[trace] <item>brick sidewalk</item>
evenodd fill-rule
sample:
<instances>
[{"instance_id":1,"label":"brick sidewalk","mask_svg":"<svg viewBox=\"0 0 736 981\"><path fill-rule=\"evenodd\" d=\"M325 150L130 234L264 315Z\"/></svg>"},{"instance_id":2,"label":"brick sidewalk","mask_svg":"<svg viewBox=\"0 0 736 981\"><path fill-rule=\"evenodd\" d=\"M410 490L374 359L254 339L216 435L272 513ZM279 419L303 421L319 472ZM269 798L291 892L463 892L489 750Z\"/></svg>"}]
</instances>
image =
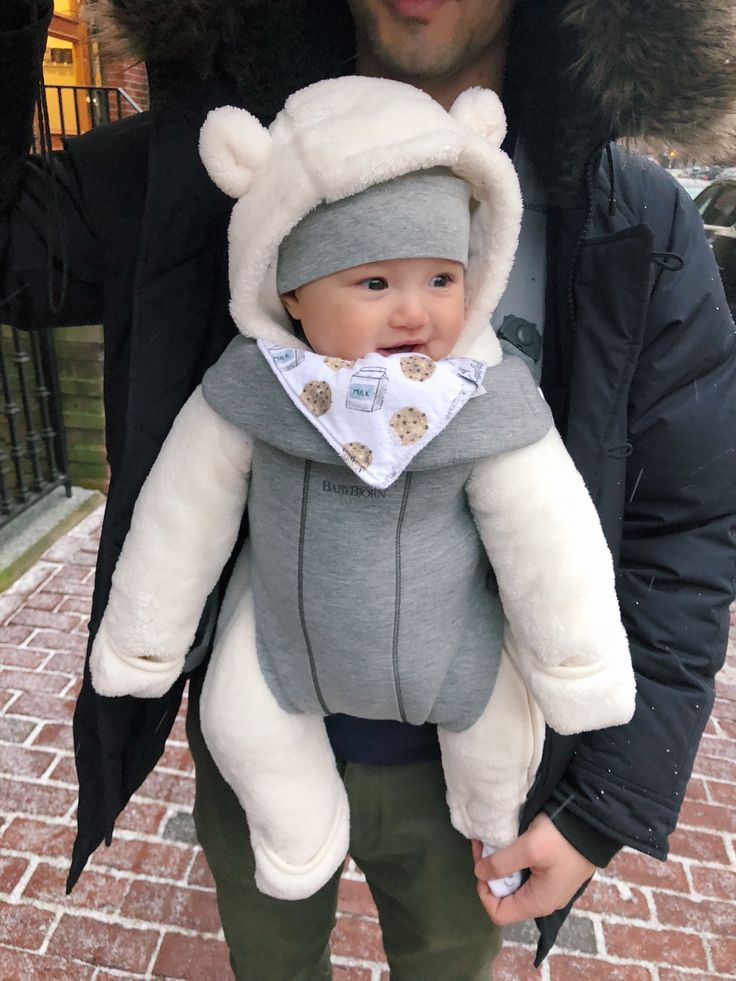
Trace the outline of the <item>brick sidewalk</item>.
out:
<instances>
[{"instance_id":1,"label":"brick sidewalk","mask_svg":"<svg viewBox=\"0 0 736 981\"><path fill-rule=\"evenodd\" d=\"M177 719L164 758L121 817L113 847L99 849L70 898L62 889L73 837L75 781L70 723L82 669L97 539L102 513L97 511L60 540L0 601L0 981L110 981L114 978L181 979L188 981L231 980L208 868L194 841L190 814L193 781L182 718ZM626 850L591 887L563 931L557 949L538 973L531 968L534 928L526 924L509 931L507 945L495 972L496 981L578 981L680 981L736 977L736 648L732 650L719 683L715 711L704 738L677 832L671 837L672 857L666 866ZM388 981L374 908L360 873L352 866L343 877L338 921L333 938L335 981Z\"/></svg>"}]
</instances>

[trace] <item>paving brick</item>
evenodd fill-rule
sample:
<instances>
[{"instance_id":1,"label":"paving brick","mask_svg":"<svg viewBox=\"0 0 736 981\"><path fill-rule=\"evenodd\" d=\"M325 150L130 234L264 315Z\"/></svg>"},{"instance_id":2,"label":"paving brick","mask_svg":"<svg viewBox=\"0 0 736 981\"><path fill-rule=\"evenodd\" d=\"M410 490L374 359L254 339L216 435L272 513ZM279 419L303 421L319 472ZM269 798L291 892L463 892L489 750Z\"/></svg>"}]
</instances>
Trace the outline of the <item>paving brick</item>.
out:
<instances>
[{"instance_id":1,"label":"paving brick","mask_svg":"<svg viewBox=\"0 0 736 981\"><path fill-rule=\"evenodd\" d=\"M51 938L48 950L53 955L72 958L96 965L133 972L143 973L152 957L158 938L157 932L146 929L139 930L102 922L88 917L64 914Z\"/></svg>"},{"instance_id":2,"label":"paving brick","mask_svg":"<svg viewBox=\"0 0 736 981\"><path fill-rule=\"evenodd\" d=\"M23 692L13 704L12 709L12 715L30 717L42 720L61 722L72 720L74 710L75 700L64 697Z\"/></svg>"},{"instance_id":3,"label":"paving brick","mask_svg":"<svg viewBox=\"0 0 736 981\"><path fill-rule=\"evenodd\" d=\"M116 821L116 827L122 830L151 834L157 834L166 813L167 808L163 804L143 802L133 800L126 807Z\"/></svg>"},{"instance_id":4,"label":"paving brick","mask_svg":"<svg viewBox=\"0 0 736 981\"><path fill-rule=\"evenodd\" d=\"M372 969L351 966L335 965L332 972L333 976L333 981L371 981L373 974Z\"/></svg>"},{"instance_id":5,"label":"paving brick","mask_svg":"<svg viewBox=\"0 0 736 981\"><path fill-rule=\"evenodd\" d=\"M0 688L34 693L58 695L69 685L69 676L57 673L48 673L44 671L23 670L5 667L0 670Z\"/></svg>"},{"instance_id":6,"label":"paving brick","mask_svg":"<svg viewBox=\"0 0 736 981\"><path fill-rule=\"evenodd\" d=\"M89 582L79 582L71 578L59 575L50 580L44 585L44 589L49 592L59 594L66 596L76 596L91 599L93 591L93 585Z\"/></svg>"},{"instance_id":7,"label":"paving brick","mask_svg":"<svg viewBox=\"0 0 736 981\"><path fill-rule=\"evenodd\" d=\"M7 894L11 893L28 867L28 861L23 858L13 856L9 856L0 854L0 893Z\"/></svg>"},{"instance_id":8,"label":"paving brick","mask_svg":"<svg viewBox=\"0 0 736 981\"><path fill-rule=\"evenodd\" d=\"M180 771L184 773L193 773L194 766L191 754L187 746L177 746L168 744L159 762L159 766Z\"/></svg>"},{"instance_id":9,"label":"paving brick","mask_svg":"<svg viewBox=\"0 0 736 981\"><path fill-rule=\"evenodd\" d=\"M215 885L209 866L202 850L198 851L189 873L188 880L190 884L214 889Z\"/></svg>"},{"instance_id":10,"label":"paving brick","mask_svg":"<svg viewBox=\"0 0 736 981\"><path fill-rule=\"evenodd\" d=\"M736 964L736 939L714 939L710 941L710 949L714 967L717 972L731 976Z\"/></svg>"},{"instance_id":11,"label":"paving brick","mask_svg":"<svg viewBox=\"0 0 736 981\"><path fill-rule=\"evenodd\" d=\"M686 892L690 890L683 865L672 857L666 862L661 862L637 852L625 849L619 853L608 867L607 874L612 875L624 882L647 886L659 886L670 890Z\"/></svg>"},{"instance_id":12,"label":"paving brick","mask_svg":"<svg viewBox=\"0 0 736 981\"><path fill-rule=\"evenodd\" d=\"M493 969L493 981L539 981L542 973L533 967L534 951L520 947L506 946L501 952L494 962Z\"/></svg>"},{"instance_id":13,"label":"paving brick","mask_svg":"<svg viewBox=\"0 0 736 981\"><path fill-rule=\"evenodd\" d=\"M25 668L29 670L36 670L49 656L47 652L31 650L24 648L2 647L0 650L0 665L7 667L14 667Z\"/></svg>"},{"instance_id":14,"label":"paving brick","mask_svg":"<svg viewBox=\"0 0 736 981\"><path fill-rule=\"evenodd\" d=\"M185 728L185 722L183 718L176 718L172 727L169 738L171 741L180 743L187 744L187 740Z\"/></svg>"},{"instance_id":15,"label":"paving brick","mask_svg":"<svg viewBox=\"0 0 736 981\"><path fill-rule=\"evenodd\" d=\"M377 919L378 915L369 887L366 883L353 880L349 880L342 878L339 884L339 907L342 912Z\"/></svg>"},{"instance_id":16,"label":"paving brick","mask_svg":"<svg viewBox=\"0 0 736 981\"><path fill-rule=\"evenodd\" d=\"M161 883L138 880L133 882L121 910L123 916L136 919L210 933L216 933L220 928L220 920L215 898L212 892Z\"/></svg>"},{"instance_id":17,"label":"paving brick","mask_svg":"<svg viewBox=\"0 0 736 981\"><path fill-rule=\"evenodd\" d=\"M0 848L9 850L29 852L37 856L51 858L66 858L70 856L75 834L73 828L66 824L51 824L15 816L0 838Z\"/></svg>"},{"instance_id":18,"label":"paving brick","mask_svg":"<svg viewBox=\"0 0 736 981\"><path fill-rule=\"evenodd\" d=\"M702 900L691 900L683 896L673 896L666 894L655 894L654 898L658 919L664 925L684 928L700 933L712 933L725 937L732 937L736 931L736 902L729 903L706 899Z\"/></svg>"},{"instance_id":19,"label":"paving brick","mask_svg":"<svg viewBox=\"0 0 736 981\"><path fill-rule=\"evenodd\" d=\"M33 746L49 746L58 749L73 751L73 730L71 724L52 723L43 725L35 737L34 736Z\"/></svg>"},{"instance_id":20,"label":"paving brick","mask_svg":"<svg viewBox=\"0 0 736 981\"><path fill-rule=\"evenodd\" d=\"M716 698L714 705L713 713L716 718L736 721L736 701L728 699Z\"/></svg>"},{"instance_id":21,"label":"paving brick","mask_svg":"<svg viewBox=\"0 0 736 981\"><path fill-rule=\"evenodd\" d=\"M89 966L72 962L64 958L39 955L0 946L0 978L10 981L90 981L95 969Z\"/></svg>"},{"instance_id":22,"label":"paving brick","mask_svg":"<svg viewBox=\"0 0 736 981\"><path fill-rule=\"evenodd\" d=\"M60 787L56 787L0 778L0 808L8 812L16 812L29 815L38 816L60 817L64 815L75 801L76 796L73 790Z\"/></svg>"},{"instance_id":23,"label":"paving brick","mask_svg":"<svg viewBox=\"0 0 736 981\"><path fill-rule=\"evenodd\" d=\"M691 800L708 801L706 783L704 780L697 778L691 778L687 786L687 799Z\"/></svg>"},{"instance_id":24,"label":"paving brick","mask_svg":"<svg viewBox=\"0 0 736 981\"><path fill-rule=\"evenodd\" d=\"M49 651L57 651L62 650L80 653L84 653L86 649L87 639L86 635L72 632L66 633L54 630L42 630L38 629L34 634L26 646L36 649L41 649Z\"/></svg>"},{"instance_id":25,"label":"paving brick","mask_svg":"<svg viewBox=\"0 0 736 981\"><path fill-rule=\"evenodd\" d=\"M81 676L84 668L84 654L80 652L78 653L67 651L55 653L44 666L44 671L54 671L63 673L69 676Z\"/></svg>"},{"instance_id":26,"label":"paving brick","mask_svg":"<svg viewBox=\"0 0 736 981\"><path fill-rule=\"evenodd\" d=\"M342 956L350 956L358 959L381 962L386 960L378 924L374 921L350 916L339 916L331 937L331 949L334 954Z\"/></svg>"},{"instance_id":27,"label":"paving brick","mask_svg":"<svg viewBox=\"0 0 736 981\"><path fill-rule=\"evenodd\" d=\"M3 746L0 750L0 773L17 777L41 777L46 771L54 758L54 753L14 745L12 746Z\"/></svg>"},{"instance_id":28,"label":"paving brick","mask_svg":"<svg viewBox=\"0 0 736 981\"><path fill-rule=\"evenodd\" d=\"M622 889L614 883L604 882L595 878L576 905L575 909L607 913L618 916L639 919L649 919L649 906L644 895L640 890L626 886Z\"/></svg>"},{"instance_id":29,"label":"paving brick","mask_svg":"<svg viewBox=\"0 0 736 981\"><path fill-rule=\"evenodd\" d=\"M61 612L78 613L89 616L91 609L91 595L86 595L69 596L65 596L59 604L58 608ZM58 603L60 598L57 594L47 594L54 597Z\"/></svg>"},{"instance_id":30,"label":"paving brick","mask_svg":"<svg viewBox=\"0 0 736 981\"><path fill-rule=\"evenodd\" d=\"M719 722L719 726L723 734L732 739L736 739L736 721L720 719Z\"/></svg>"},{"instance_id":31,"label":"paving brick","mask_svg":"<svg viewBox=\"0 0 736 981\"><path fill-rule=\"evenodd\" d=\"M17 646L21 646L30 636L34 628L20 625L13 626L5 625L0 628L0 645ZM0 647L0 662L2 662L2 650Z\"/></svg>"},{"instance_id":32,"label":"paving brick","mask_svg":"<svg viewBox=\"0 0 736 981\"><path fill-rule=\"evenodd\" d=\"M702 776L715 778L717 780L729 781L734 779L734 767L733 762L725 759L700 755L696 758L694 769L695 773Z\"/></svg>"},{"instance_id":33,"label":"paving brick","mask_svg":"<svg viewBox=\"0 0 736 981\"><path fill-rule=\"evenodd\" d=\"M691 829L678 829L670 836L669 841L672 854L677 856L721 863L725 865L729 864L728 854L722 837L716 834L698 831Z\"/></svg>"},{"instance_id":34,"label":"paving brick","mask_svg":"<svg viewBox=\"0 0 736 981\"><path fill-rule=\"evenodd\" d=\"M184 876L192 857L192 850L171 845L116 837L109 848L103 844L95 852L92 858L93 864L120 870L142 873L164 879L180 880Z\"/></svg>"},{"instance_id":35,"label":"paving brick","mask_svg":"<svg viewBox=\"0 0 736 981\"><path fill-rule=\"evenodd\" d=\"M689 971L682 971L669 968L660 968L659 973L659 977L660 981L692 981L694 975ZM699 981L724 981L723 975L717 975L706 972L698 972L695 976ZM731 979L734 975L728 975Z\"/></svg>"},{"instance_id":36,"label":"paving brick","mask_svg":"<svg viewBox=\"0 0 736 981\"><path fill-rule=\"evenodd\" d=\"M23 892L23 897L50 903L57 903L67 907L81 907L99 912L110 914L117 912L130 885L129 880L113 878L87 869L79 879L70 895L65 895L67 869L40 863L34 871Z\"/></svg>"},{"instance_id":37,"label":"paving brick","mask_svg":"<svg viewBox=\"0 0 736 981\"><path fill-rule=\"evenodd\" d=\"M72 631L80 625L81 617L77 614L55 612L28 607L24 607L16 613L8 622L12 625L22 625L31 627L48 628L58 631Z\"/></svg>"},{"instance_id":38,"label":"paving brick","mask_svg":"<svg viewBox=\"0 0 736 981\"><path fill-rule=\"evenodd\" d=\"M184 981L234 981L234 976L229 965L229 957L226 945L221 941L167 933L164 937L153 970L153 978L175 978Z\"/></svg>"},{"instance_id":39,"label":"paving brick","mask_svg":"<svg viewBox=\"0 0 736 981\"><path fill-rule=\"evenodd\" d=\"M55 609L59 606L60 598L57 594L40 591L33 594L25 598L25 606L33 609L50 611Z\"/></svg>"},{"instance_id":40,"label":"paving brick","mask_svg":"<svg viewBox=\"0 0 736 981\"><path fill-rule=\"evenodd\" d=\"M0 743L23 743L33 731L36 726L35 722L30 720L5 716L0 716ZM0 746L0 754L5 753L5 747Z\"/></svg>"},{"instance_id":41,"label":"paving brick","mask_svg":"<svg viewBox=\"0 0 736 981\"><path fill-rule=\"evenodd\" d=\"M710 780L708 785L712 798L717 802L732 807L736 807L736 783L729 784ZM736 773L733 778L736 780Z\"/></svg>"},{"instance_id":42,"label":"paving brick","mask_svg":"<svg viewBox=\"0 0 736 981\"><path fill-rule=\"evenodd\" d=\"M53 913L36 909L28 905L19 905L0 902L0 943L11 944L22 949L37 950L41 947L49 926L55 917Z\"/></svg>"},{"instance_id":43,"label":"paving brick","mask_svg":"<svg viewBox=\"0 0 736 981\"><path fill-rule=\"evenodd\" d=\"M64 783L76 787L78 783L75 762L73 757L65 756L60 758L56 765L49 775L49 780L56 782Z\"/></svg>"},{"instance_id":44,"label":"paving brick","mask_svg":"<svg viewBox=\"0 0 736 981\"><path fill-rule=\"evenodd\" d=\"M192 778L155 769L147 778L137 792L137 796L171 803L193 805L194 797L194 782Z\"/></svg>"},{"instance_id":45,"label":"paving brick","mask_svg":"<svg viewBox=\"0 0 736 981\"><path fill-rule=\"evenodd\" d=\"M589 981L593 978L597 981L651 981L653 974L645 967L632 964L616 964L603 962L598 959L590 958L574 957L569 955L553 955L549 957L550 967L550 981ZM497 976L494 970L494 981Z\"/></svg>"},{"instance_id":46,"label":"paving brick","mask_svg":"<svg viewBox=\"0 0 736 981\"><path fill-rule=\"evenodd\" d=\"M638 960L693 968L703 968L707 967L704 948L700 938L694 935L671 930L653 929L610 923L604 923L604 931L607 953L616 957L629 958L634 951Z\"/></svg>"},{"instance_id":47,"label":"paving brick","mask_svg":"<svg viewBox=\"0 0 736 981\"><path fill-rule=\"evenodd\" d=\"M736 760L736 745L733 741L726 738L713 736L704 736L699 749L699 756L721 758L732 761Z\"/></svg>"},{"instance_id":48,"label":"paving brick","mask_svg":"<svg viewBox=\"0 0 736 981\"><path fill-rule=\"evenodd\" d=\"M691 874L696 892L704 896L736 901L736 871L716 869L705 867L700 867L693 865L691 869ZM735 908L734 928L736 931L736 910Z\"/></svg>"}]
</instances>

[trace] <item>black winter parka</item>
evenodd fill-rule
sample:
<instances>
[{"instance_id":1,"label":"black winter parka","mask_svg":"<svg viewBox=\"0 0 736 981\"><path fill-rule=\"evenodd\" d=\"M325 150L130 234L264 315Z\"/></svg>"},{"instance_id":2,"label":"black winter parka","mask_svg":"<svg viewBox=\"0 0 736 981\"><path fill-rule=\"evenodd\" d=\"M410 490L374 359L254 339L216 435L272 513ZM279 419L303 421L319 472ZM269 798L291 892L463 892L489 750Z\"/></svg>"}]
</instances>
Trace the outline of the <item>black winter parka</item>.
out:
<instances>
[{"instance_id":1,"label":"black winter parka","mask_svg":"<svg viewBox=\"0 0 736 981\"><path fill-rule=\"evenodd\" d=\"M544 807L572 844L602 864L623 844L664 859L699 741L712 706L715 674L723 662L736 566L736 334L698 213L680 187L656 165L607 145L599 124L591 123L585 142L566 153L566 172L549 193L545 346L542 385L561 432L598 508L618 569L618 592L637 676L637 713L629 725L566 739L548 731L542 763L525 808L523 827ZM26 156L39 52L49 7L45 12L35 25L0 24L0 253L2 264L0 320L25 328L100 322L104 324L107 446L112 476L99 553L90 630L94 634L106 603L111 578L137 495L179 408L235 333L228 312L226 230L231 203L210 183L197 155L198 130L209 108L238 101L238 92L226 77L178 78L151 111L72 140L51 162ZM160 756L181 700L184 677L160 700L106 699L94 694L87 670L74 724L80 798L70 889L96 845L111 836L115 819ZM567 909L541 919L538 961L550 949ZM65 301L57 313L50 309L47 259L50 249L56 278L65 276ZM52 173L64 230L65 258L47 211ZM215 591L203 618L197 643L207 644L218 606ZM507 104L527 136L523 102Z\"/></svg>"}]
</instances>

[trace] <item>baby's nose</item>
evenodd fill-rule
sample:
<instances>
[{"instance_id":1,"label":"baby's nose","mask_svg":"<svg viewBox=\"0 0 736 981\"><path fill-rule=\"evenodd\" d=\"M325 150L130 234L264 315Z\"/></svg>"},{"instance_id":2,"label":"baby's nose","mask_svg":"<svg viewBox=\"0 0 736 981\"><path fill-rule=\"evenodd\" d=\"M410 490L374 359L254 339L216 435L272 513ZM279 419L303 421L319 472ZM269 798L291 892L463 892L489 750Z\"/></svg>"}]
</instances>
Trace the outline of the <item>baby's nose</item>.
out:
<instances>
[{"instance_id":1,"label":"baby's nose","mask_svg":"<svg viewBox=\"0 0 736 981\"><path fill-rule=\"evenodd\" d=\"M391 319L391 326L401 329L410 329L424 326L428 323L429 315L426 307L416 295L406 295L395 306Z\"/></svg>"}]
</instances>

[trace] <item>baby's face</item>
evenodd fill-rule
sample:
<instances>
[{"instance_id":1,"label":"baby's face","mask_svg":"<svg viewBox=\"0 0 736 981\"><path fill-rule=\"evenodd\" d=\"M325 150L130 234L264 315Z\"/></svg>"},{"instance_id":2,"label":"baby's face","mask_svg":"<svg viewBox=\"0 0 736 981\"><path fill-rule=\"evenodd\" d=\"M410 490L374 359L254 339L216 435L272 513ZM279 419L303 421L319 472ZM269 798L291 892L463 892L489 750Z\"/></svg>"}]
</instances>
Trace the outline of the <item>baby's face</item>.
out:
<instances>
[{"instance_id":1,"label":"baby's face","mask_svg":"<svg viewBox=\"0 0 736 981\"><path fill-rule=\"evenodd\" d=\"M387 356L394 353L420 353L438 361L450 354L462 330L465 314L463 265L457 262L430 258L385 260L354 267L313 281L282 297L282 301L291 315L299 321L310 346L316 353L353 360L374 352Z\"/></svg>"}]
</instances>

